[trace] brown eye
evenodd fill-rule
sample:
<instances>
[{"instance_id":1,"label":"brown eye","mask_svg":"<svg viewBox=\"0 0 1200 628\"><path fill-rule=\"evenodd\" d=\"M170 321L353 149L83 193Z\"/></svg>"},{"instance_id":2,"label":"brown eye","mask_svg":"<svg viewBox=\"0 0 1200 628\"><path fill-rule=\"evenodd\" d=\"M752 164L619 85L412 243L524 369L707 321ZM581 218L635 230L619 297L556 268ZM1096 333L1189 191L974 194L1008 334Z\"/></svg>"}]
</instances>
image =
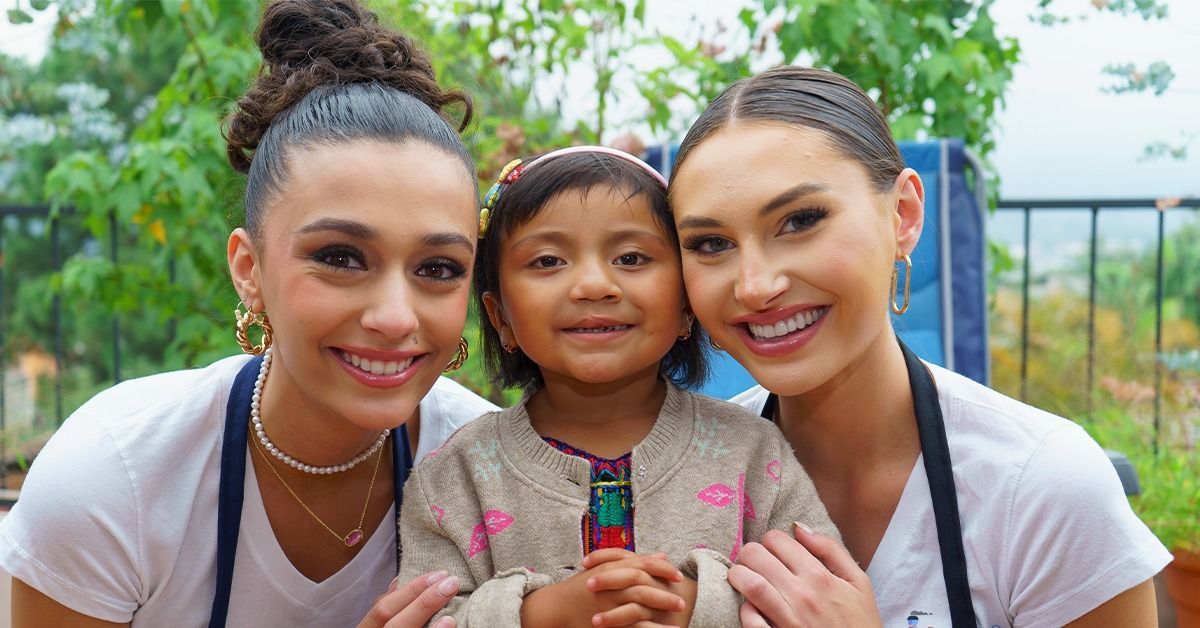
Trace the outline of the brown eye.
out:
<instances>
[{"instance_id":1,"label":"brown eye","mask_svg":"<svg viewBox=\"0 0 1200 628\"><path fill-rule=\"evenodd\" d=\"M455 281L465 275L465 268L460 264L452 260L446 259L432 259L421 264L417 269L415 274L418 276L438 281L449 282Z\"/></svg>"},{"instance_id":2,"label":"brown eye","mask_svg":"<svg viewBox=\"0 0 1200 628\"><path fill-rule=\"evenodd\" d=\"M366 266L363 255L354 248L343 246L334 246L321 249L312 255L311 259L319 264L339 270L365 270Z\"/></svg>"}]
</instances>

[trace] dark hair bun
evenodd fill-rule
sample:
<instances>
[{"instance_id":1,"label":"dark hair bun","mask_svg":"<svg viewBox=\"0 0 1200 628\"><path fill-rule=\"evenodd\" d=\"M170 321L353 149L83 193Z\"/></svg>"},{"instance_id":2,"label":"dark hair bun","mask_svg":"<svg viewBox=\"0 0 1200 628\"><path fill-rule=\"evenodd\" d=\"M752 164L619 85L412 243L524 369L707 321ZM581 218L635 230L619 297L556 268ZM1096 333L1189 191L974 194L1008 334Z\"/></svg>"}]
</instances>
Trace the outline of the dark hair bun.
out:
<instances>
[{"instance_id":1,"label":"dark hair bun","mask_svg":"<svg viewBox=\"0 0 1200 628\"><path fill-rule=\"evenodd\" d=\"M397 89L416 98L444 117L447 105L460 102L465 108L459 131L469 124L472 110L469 98L459 90L444 90L437 84L433 68L427 56L405 35L380 25L376 16L354 0L279 0L266 7L256 35L256 42L262 54L263 64L254 84L238 102L225 131L228 158L233 168L242 173L248 172L252 153L274 119L317 87L373 82Z\"/></svg>"}]
</instances>

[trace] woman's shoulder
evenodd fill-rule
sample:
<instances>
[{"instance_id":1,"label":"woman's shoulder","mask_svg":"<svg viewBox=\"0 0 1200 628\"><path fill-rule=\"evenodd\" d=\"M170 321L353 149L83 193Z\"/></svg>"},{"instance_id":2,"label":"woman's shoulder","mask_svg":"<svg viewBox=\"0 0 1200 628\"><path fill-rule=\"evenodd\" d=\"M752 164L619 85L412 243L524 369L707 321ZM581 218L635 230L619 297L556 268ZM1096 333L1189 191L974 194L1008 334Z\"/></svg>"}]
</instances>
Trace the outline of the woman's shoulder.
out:
<instances>
[{"instance_id":1,"label":"woman's shoulder","mask_svg":"<svg viewBox=\"0 0 1200 628\"><path fill-rule=\"evenodd\" d=\"M956 433L983 433L993 438L1001 438L1014 444L1025 443L1029 446L1034 446L1045 439L1048 434L1062 430L1080 429L1074 422L1007 396L957 373L935 365L928 365L935 378L940 404L945 418L948 435L952 440Z\"/></svg>"},{"instance_id":2,"label":"woman's shoulder","mask_svg":"<svg viewBox=\"0 0 1200 628\"><path fill-rule=\"evenodd\" d=\"M450 378L438 377L430 391L420 400L420 438L418 450L415 454L415 459L419 461L432 452L438 450L453 433L480 416L498 409L495 405Z\"/></svg>"},{"instance_id":3,"label":"woman's shoulder","mask_svg":"<svg viewBox=\"0 0 1200 628\"><path fill-rule=\"evenodd\" d=\"M96 394L73 413L72 417L79 416L109 424L136 421L148 414L157 416L174 414L180 411L189 414L216 404L223 409L235 376L252 356L240 355L225 358L204 367L159 373L121 382Z\"/></svg>"},{"instance_id":4,"label":"woman's shoulder","mask_svg":"<svg viewBox=\"0 0 1200 628\"><path fill-rule=\"evenodd\" d=\"M1034 491L1058 500L1070 501L1067 494L1078 494L1081 503L1104 496L1116 496L1124 504L1121 488L1114 469L1100 445L1075 422L1018 401L960 375L939 367L931 366L938 388L951 454L957 474L963 473L978 483L1005 484L1017 495Z\"/></svg>"},{"instance_id":5,"label":"woman's shoulder","mask_svg":"<svg viewBox=\"0 0 1200 628\"><path fill-rule=\"evenodd\" d=\"M439 377L421 402L422 416L434 418L445 423L452 431L461 427L481 415L499 410L497 406L454 380L446 377Z\"/></svg>"},{"instance_id":6,"label":"woman's shoulder","mask_svg":"<svg viewBox=\"0 0 1200 628\"><path fill-rule=\"evenodd\" d=\"M162 373L125 381L97 394L72 413L52 437L35 462L35 469L44 473L60 465L71 481L87 482L88 464L134 478L154 476L145 474L187 464L184 459L205 458L209 449L219 447L226 403L233 380L250 356L234 356L202 368Z\"/></svg>"}]
</instances>

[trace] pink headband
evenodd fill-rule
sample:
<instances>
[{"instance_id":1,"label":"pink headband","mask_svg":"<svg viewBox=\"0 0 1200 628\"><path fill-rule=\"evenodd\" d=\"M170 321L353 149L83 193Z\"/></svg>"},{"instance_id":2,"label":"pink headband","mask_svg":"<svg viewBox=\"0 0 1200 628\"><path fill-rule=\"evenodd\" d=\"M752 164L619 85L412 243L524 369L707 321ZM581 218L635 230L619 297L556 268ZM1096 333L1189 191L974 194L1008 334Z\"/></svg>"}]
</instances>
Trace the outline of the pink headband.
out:
<instances>
[{"instance_id":1,"label":"pink headband","mask_svg":"<svg viewBox=\"0 0 1200 628\"><path fill-rule=\"evenodd\" d=\"M485 195L479 218L479 237L483 238L486 233L492 211L502 192L526 171L538 164L561 156L579 153L600 153L616 157L637 165L644 170L665 189L669 186L667 181L659 172L636 156L620 150L603 146L584 145L557 149L539 157L528 163L524 163L519 159L509 162L502 170L496 182Z\"/></svg>"}]
</instances>

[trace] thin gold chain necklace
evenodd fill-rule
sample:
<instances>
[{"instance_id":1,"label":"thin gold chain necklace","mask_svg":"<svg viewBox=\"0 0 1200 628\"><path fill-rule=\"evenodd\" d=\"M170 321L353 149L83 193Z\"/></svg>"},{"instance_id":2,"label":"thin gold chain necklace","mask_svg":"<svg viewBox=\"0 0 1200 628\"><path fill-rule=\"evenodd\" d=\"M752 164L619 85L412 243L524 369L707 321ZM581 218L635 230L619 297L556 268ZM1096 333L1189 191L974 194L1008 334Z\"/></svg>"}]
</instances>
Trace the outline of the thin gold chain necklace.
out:
<instances>
[{"instance_id":1,"label":"thin gold chain necklace","mask_svg":"<svg viewBox=\"0 0 1200 628\"><path fill-rule=\"evenodd\" d=\"M347 547L352 547L358 544L365 536L362 528L373 492L373 488L383 454L382 446L376 455L376 461L369 485L366 499L357 526L345 535L340 535L328 525L310 508L290 486L275 468L263 447L255 439L251 439L267 466L284 487L304 510L327 531Z\"/></svg>"}]
</instances>

